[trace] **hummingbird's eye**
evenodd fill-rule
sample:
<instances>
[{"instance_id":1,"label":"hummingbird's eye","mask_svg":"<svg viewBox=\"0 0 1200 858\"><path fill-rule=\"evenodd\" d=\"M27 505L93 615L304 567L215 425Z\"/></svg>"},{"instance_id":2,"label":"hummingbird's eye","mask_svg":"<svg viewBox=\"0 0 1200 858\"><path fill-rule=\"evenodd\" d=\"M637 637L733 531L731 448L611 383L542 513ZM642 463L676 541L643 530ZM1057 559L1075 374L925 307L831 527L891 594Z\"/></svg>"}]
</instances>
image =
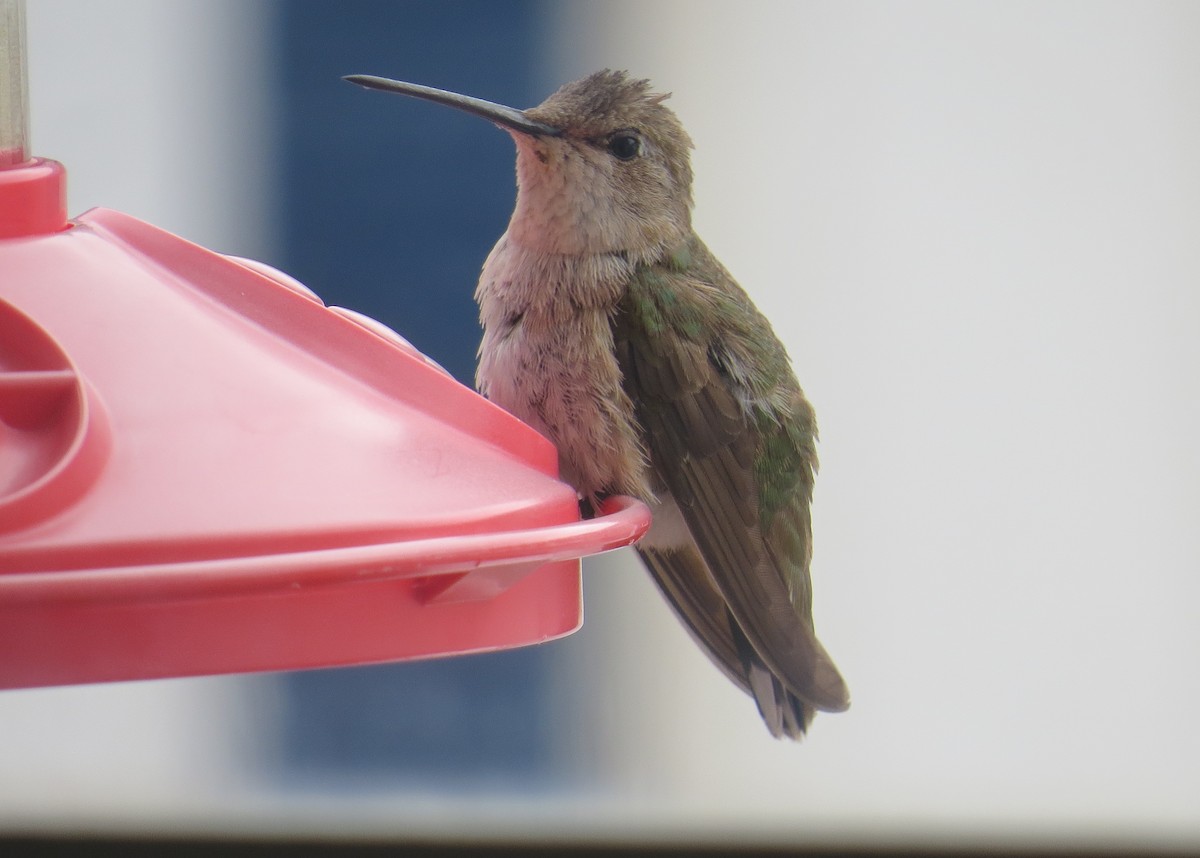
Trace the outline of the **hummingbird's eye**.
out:
<instances>
[{"instance_id":1,"label":"hummingbird's eye","mask_svg":"<svg viewBox=\"0 0 1200 858\"><path fill-rule=\"evenodd\" d=\"M626 131L615 133L609 140L607 147L608 151L620 160L627 161L637 157L641 151L641 140L637 135Z\"/></svg>"}]
</instances>

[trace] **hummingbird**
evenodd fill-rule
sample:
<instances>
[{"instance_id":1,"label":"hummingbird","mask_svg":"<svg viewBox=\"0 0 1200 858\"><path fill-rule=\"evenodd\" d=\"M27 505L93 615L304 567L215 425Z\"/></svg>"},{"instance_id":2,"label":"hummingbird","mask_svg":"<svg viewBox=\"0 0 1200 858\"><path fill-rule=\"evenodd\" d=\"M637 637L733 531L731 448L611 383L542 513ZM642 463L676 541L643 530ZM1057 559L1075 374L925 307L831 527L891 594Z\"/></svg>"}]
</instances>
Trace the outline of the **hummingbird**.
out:
<instances>
[{"instance_id":1,"label":"hummingbird","mask_svg":"<svg viewBox=\"0 0 1200 858\"><path fill-rule=\"evenodd\" d=\"M508 133L516 143L517 196L510 222L483 265L476 293L483 331L476 382L481 393L548 437L558 449L561 476L577 490L585 514L593 514L608 495L626 494L648 503L653 526L634 548L688 632L722 672L753 698L772 736L801 739L817 710L839 712L849 707L848 688L813 630L811 574L812 536L810 507L817 464L815 415L794 374L790 359L769 322L692 229L692 142L680 121L646 80L607 69L561 87L537 107L521 110L431 87L368 75L346 76L352 84L432 101L482 117Z\"/></svg>"}]
</instances>

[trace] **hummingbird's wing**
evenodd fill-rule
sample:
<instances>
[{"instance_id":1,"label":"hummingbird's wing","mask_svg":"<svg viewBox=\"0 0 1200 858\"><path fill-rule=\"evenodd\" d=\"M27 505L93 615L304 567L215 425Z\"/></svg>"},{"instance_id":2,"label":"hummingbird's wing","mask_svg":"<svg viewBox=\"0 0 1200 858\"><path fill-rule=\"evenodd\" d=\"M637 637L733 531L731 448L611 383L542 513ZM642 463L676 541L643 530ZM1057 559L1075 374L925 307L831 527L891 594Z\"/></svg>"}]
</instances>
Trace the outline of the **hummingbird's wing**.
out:
<instances>
[{"instance_id":1,"label":"hummingbird's wing","mask_svg":"<svg viewBox=\"0 0 1200 858\"><path fill-rule=\"evenodd\" d=\"M635 546L638 554L693 639L732 682L755 699L761 714L773 736L801 737L813 717L814 711L788 691L761 661L733 617L723 596L715 587L704 560L693 545L679 550L650 547L644 545Z\"/></svg>"},{"instance_id":2,"label":"hummingbird's wing","mask_svg":"<svg viewBox=\"0 0 1200 858\"><path fill-rule=\"evenodd\" d=\"M814 708L838 712L848 707L848 692L831 659L816 638L811 620L809 504L815 460L811 411L795 381L782 346L736 284L697 240L684 260L648 269L635 279L614 321L614 344L657 476L677 503L695 547L737 627L730 632L736 652L739 631L766 668L791 693ZM705 635L705 622L684 620L704 641L718 664L728 667L729 640ZM745 676L762 708L753 670ZM682 615L688 609L664 587ZM696 585L680 581L676 589Z\"/></svg>"},{"instance_id":3,"label":"hummingbird's wing","mask_svg":"<svg viewBox=\"0 0 1200 858\"><path fill-rule=\"evenodd\" d=\"M664 549L640 544L634 548L687 629L729 679L748 693L752 692L733 630L737 623L729 613L725 599L715 588L703 559L693 546L677 549Z\"/></svg>"}]
</instances>

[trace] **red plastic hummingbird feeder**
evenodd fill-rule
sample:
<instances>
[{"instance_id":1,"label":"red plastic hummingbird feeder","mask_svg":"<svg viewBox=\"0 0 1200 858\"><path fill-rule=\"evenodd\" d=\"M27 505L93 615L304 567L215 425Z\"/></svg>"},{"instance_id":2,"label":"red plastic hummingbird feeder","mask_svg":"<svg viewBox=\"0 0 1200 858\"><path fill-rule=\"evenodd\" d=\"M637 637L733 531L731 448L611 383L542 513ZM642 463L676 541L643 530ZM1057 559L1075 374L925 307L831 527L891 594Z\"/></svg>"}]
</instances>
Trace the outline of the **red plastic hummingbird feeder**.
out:
<instances>
[{"instance_id":1,"label":"red plastic hummingbird feeder","mask_svg":"<svg viewBox=\"0 0 1200 858\"><path fill-rule=\"evenodd\" d=\"M0 688L341 665L467 653L542 642L574 631L582 621L580 557L631 543L649 527L649 511L637 501L617 497L594 519L580 522L575 492L556 478L556 452L542 436L455 381L382 325L348 311L324 306L308 289L262 266L221 256L128 216L99 208L67 221L63 169L53 161L10 157L0 168Z\"/></svg>"}]
</instances>

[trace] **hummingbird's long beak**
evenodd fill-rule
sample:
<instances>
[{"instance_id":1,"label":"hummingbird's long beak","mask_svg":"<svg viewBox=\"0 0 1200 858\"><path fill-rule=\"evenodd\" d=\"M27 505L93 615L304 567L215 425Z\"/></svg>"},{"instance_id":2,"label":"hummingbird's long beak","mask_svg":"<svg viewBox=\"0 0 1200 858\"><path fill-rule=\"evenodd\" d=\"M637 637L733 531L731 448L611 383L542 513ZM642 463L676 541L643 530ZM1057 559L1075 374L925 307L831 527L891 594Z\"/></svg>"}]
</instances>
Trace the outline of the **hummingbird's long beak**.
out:
<instances>
[{"instance_id":1,"label":"hummingbird's long beak","mask_svg":"<svg viewBox=\"0 0 1200 858\"><path fill-rule=\"evenodd\" d=\"M402 94L439 103L479 116L505 128L515 130L531 136L561 136L562 130L526 117L522 111L502 105L452 92L416 84L369 75L347 75L344 80L368 88Z\"/></svg>"}]
</instances>

